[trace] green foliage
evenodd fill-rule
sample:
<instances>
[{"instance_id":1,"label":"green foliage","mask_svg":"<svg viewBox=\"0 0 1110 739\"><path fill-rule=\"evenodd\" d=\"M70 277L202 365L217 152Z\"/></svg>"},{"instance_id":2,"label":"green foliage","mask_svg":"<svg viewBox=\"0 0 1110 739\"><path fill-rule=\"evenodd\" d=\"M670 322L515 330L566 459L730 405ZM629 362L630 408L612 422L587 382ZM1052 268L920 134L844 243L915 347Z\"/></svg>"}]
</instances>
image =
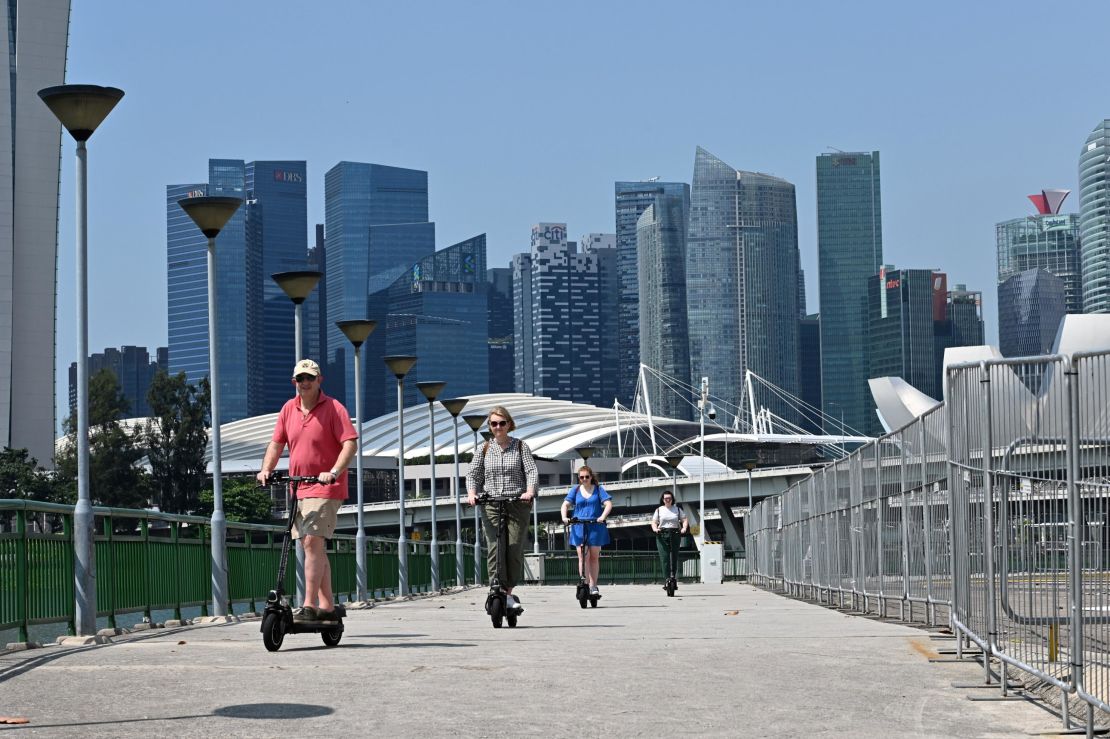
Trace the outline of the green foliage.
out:
<instances>
[{"instance_id":1,"label":"green foliage","mask_svg":"<svg viewBox=\"0 0 1110 739\"><path fill-rule=\"evenodd\" d=\"M57 484L55 478L39 466L36 459L30 456L27 449L14 449L5 447L0 453L0 498L26 499L58 503L72 503L61 486Z\"/></svg>"},{"instance_id":2,"label":"green foliage","mask_svg":"<svg viewBox=\"0 0 1110 739\"><path fill-rule=\"evenodd\" d=\"M103 369L91 378L89 384L89 477L90 495L93 505L127 508L142 508L147 506L153 491L149 475L136 464L143 455L140 432L132 433L119 424L119 420L129 409L114 373L108 369ZM77 470L76 416L74 412L65 423L68 438L66 447L56 458L56 483L62 495L76 501Z\"/></svg>"},{"instance_id":3,"label":"green foliage","mask_svg":"<svg viewBox=\"0 0 1110 739\"><path fill-rule=\"evenodd\" d=\"M269 488L260 488L254 478L231 478L223 481L223 498L225 519L230 522L263 523L272 523L271 508L272 507ZM200 505L196 512L200 515L210 516L213 508L213 492L209 487L200 492Z\"/></svg>"},{"instance_id":4,"label":"green foliage","mask_svg":"<svg viewBox=\"0 0 1110 739\"><path fill-rule=\"evenodd\" d=\"M208 439L210 388L207 378L201 380L199 389L187 382L184 372L171 377L164 371L159 371L153 379L147 397L154 416L143 431L154 489L160 510L175 513L186 513L198 509L200 492L206 481L205 451Z\"/></svg>"}]
</instances>

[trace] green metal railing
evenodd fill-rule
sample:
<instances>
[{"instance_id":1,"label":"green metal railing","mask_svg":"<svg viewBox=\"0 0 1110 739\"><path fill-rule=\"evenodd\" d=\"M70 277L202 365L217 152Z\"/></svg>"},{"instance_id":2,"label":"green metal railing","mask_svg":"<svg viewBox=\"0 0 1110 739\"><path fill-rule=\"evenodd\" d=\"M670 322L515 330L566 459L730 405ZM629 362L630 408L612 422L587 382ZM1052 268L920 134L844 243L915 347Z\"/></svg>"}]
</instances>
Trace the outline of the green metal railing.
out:
<instances>
[{"instance_id":1,"label":"green metal railing","mask_svg":"<svg viewBox=\"0 0 1110 739\"><path fill-rule=\"evenodd\" d=\"M201 517L167 514L151 511L96 507L94 511L97 533L95 540L97 610L113 628L120 614L172 610L180 620L183 608L198 607L207 616L211 592L209 519ZM20 500L0 500L0 629L18 629L20 641L27 641L29 626L64 622L69 633L75 633L74 561L72 535L72 506ZM230 612L257 610L274 584L285 526L227 523ZM375 598L396 593L398 578L397 540L367 537L367 589ZM337 595L352 601L356 590L356 547L354 535L337 535L329 543L333 588ZM412 592L431 591L431 550L428 542L410 541L409 546L409 581ZM457 586L454 542L438 545L442 587ZM473 584L474 561L472 545L464 545L465 584ZM288 567L284 583L285 592L295 592L295 567Z\"/></svg>"},{"instance_id":2,"label":"green metal railing","mask_svg":"<svg viewBox=\"0 0 1110 739\"><path fill-rule=\"evenodd\" d=\"M97 612L114 628L120 615L140 612L149 619L154 611L171 611L181 620L183 608L199 608L202 615L208 615L211 595L209 519L140 510L94 507L97 534L95 538ZM69 633L75 633L74 555L72 538L73 506L18 500L0 500L0 630L18 629L20 641L27 641L30 625L64 623ZM227 523L229 612L258 611L274 584L285 526ZM664 578L656 551L604 551L601 560L600 581L613 584L662 582ZM367 537L367 589L373 598L396 594L398 580L397 540L377 537ZM356 589L356 537L339 534L328 543L333 589L338 597L353 601ZM411 592L431 591L431 543L416 540L408 542L409 584ZM567 550L544 553L545 584L566 584L578 582L576 553ZM455 543L438 544L442 587L456 586ZM680 581L697 581L700 577L700 561L696 550L680 552ZM724 562L726 580L746 576L745 559L729 552ZM465 585L474 585L474 546L464 545ZM284 588L287 593L295 592L295 566L286 570ZM487 581L486 557L481 558L480 582Z\"/></svg>"}]
</instances>

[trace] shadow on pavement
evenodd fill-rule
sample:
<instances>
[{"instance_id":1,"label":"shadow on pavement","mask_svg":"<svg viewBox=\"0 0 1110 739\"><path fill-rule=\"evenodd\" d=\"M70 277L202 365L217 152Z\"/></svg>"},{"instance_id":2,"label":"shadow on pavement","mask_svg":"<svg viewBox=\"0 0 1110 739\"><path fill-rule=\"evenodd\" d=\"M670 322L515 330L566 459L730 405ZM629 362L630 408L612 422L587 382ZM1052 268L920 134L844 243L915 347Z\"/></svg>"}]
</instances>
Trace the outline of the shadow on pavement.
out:
<instances>
[{"instance_id":1,"label":"shadow on pavement","mask_svg":"<svg viewBox=\"0 0 1110 739\"><path fill-rule=\"evenodd\" d=\"M45 724L29 724L5 727L4 731L13 731L21 729L68 728L84 726L100 726L134 724L148 722L195 720L209 718L261 719L265 720L284 719L315 718L333 714L335 709L322 705L288 703L258 703L233 705L215 709L211 714L204 714L169 716L155 716L133 719Z\"/></svg>"}]
</instances>

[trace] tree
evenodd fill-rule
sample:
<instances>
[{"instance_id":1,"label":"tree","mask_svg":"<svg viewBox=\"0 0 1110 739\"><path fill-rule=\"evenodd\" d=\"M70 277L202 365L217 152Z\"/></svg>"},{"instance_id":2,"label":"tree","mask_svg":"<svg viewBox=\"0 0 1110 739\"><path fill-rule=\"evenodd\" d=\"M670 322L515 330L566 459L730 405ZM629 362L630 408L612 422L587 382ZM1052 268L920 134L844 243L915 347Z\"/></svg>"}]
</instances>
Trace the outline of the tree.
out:
<instances>
[{"instance_id":1,"label":"tree","mask_svg":"<svg viewBox=\"0 0 1110 739\"><path fill-rule=\"evenodd\" d=\"M30 456L27 449L14 449L5 447L0 453L0 498L28 499L47 502L64 503L72 503L61 486L57 485L53 477L38 465L37 460Z\"/></svg>"},{"instance_id":2,"label":"tree","mask_svg":"<svg viewBox=\"0 0 1110 739\"><path fill-rule=\"evenodd\" d=\"M198 509L200 491L204 487L206 475L205 452L208 441L210 387L207 378L201 380L199 388L188 383L184 372L171 377L162 369L153 378L147 397L154 417L146 426L145 439L152 478L160 510L175 513L187 513Z\"/></svg>"},{"instance_id":3,"label":"tree","mask_svg":"<svg viewBox=\"0 0 1110 739\"><path fill-rule=\"evenodd\" d=\"M106 367L91 378L89 384L89 480L91 501L95 505L129 508L141 508L147 505L152 491L149 475L136 464L143 455L140 433L130 431L120 424L120 417L128 411L129 406L114 373ZM76 452L76 414L72 413L65 423L68 444L56 459L56 474L58 483L69 496L76 500L77 457Z\"/></svg>"},{"instance_id":4,"label":"tree","mask_svg":"<svg viewBox=\"0 0 1110 739\"><path fill-rule=\"evenodd\" d=\"M272 506L269 488L259 487L253 478L234 478L223 481L223 501L226 520L230 522L263 523L272 523ZM209 487L200 493L200 506L196 512L200 515L210 516L213 508L213 492Z\"/></svg>"}]
</instances>

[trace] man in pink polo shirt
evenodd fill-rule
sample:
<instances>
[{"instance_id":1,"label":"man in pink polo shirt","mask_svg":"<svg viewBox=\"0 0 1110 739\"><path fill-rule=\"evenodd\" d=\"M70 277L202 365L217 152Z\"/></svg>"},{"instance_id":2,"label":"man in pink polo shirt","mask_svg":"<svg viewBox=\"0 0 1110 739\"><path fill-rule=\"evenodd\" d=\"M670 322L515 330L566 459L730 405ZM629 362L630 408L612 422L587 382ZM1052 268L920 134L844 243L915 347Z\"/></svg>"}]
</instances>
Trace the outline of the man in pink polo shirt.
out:
<instances>
[{"instance_id":1,"label":"man in pink polo shirt","mask_svg":"<svg viewBox=\"0 0 1110 739\"><path fill-rule=\"evenodd\" d=\"M301 359L292 372L297 395L287 402L280 412L257 479L261 485L266 485L285 447L289 446L289 474L295 476L317 476L321 484L301 484L297 493L298 500L293 532L294 538L302 538L305 555L305 598L303 607L294 613L294 621L323 621L334 619L334 597L331 587L330 563L326 554L326 541L335 531L339 506L347 499L347 467L356 452L356 433L346 409L338 400L326 396L321 389L322 376L318 364L310 359Z\"/></svg>"}]
</instances>

